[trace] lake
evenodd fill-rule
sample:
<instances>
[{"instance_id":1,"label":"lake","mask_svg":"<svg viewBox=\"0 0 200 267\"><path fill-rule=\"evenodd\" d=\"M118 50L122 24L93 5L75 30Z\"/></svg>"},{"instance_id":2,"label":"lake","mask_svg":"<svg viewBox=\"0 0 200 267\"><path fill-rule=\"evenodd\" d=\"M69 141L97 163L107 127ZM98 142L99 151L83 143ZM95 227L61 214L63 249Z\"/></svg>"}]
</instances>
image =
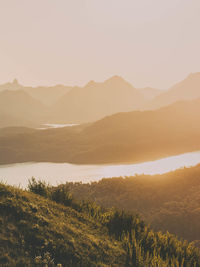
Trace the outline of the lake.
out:
<instances>
[{"instance_id":1,"label":"lake","mask_svg":"<svg viewBox=\"0 0 200 267\"><path fill-rule=\"evenodd\" d=\"M42 125L44 127L36 128L42 130L53 128L58 128L71 127L79 125L77 124L46 124Z\"/></svg>"},{"instance_id":2,"label":"lake","mask_svg":"<svg viewBox=\"0 0 200 267\"><path fill-rule=\"evenodd\" d=\"M70 182L81 182L86 183L99 180L103 178L132 176L136 174L160 174L175 170L179 168L188 167L194 166L200 163L200 151L196 151L198 152L193 152L165 158L153 161L146 162L135 164L127 164L115 165L111 164L101 165L80 165L64 163L33 163L35 162L4 165L0 165L0 181L6 182L7 184L21 186L26 187L30 178L33 177L44 180L52 185L56 185L61 183Z\"/></svg>"}]
</instances>

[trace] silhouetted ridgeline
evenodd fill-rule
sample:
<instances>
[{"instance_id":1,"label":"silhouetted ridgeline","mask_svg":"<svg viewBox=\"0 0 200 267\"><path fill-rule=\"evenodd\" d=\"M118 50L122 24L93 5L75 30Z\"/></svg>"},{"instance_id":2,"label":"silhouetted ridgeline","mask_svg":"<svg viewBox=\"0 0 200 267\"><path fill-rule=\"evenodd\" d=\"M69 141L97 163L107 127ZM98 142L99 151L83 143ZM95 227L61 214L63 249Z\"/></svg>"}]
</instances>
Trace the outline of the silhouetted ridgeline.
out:
<instances>
[{"instance_id":1,"label":"silhouetted ridgeline","mask_svg":"<svg viewBox=\"0 0 200 267\"><path fill-rule=\"evenodd\" d=\"M154 109L169 105L178 101L195 99L200 98L200 73L189 74L188 77L168 90L160 90L148 87L141 89L136 88L119 76L114 76L103 82L97 82L91 81L83 87L58 85L49 87L27 87L20 85L15 79L13 82L0 85L0 128L8 126L15 126L38 127L39 124L52 123L87 123L101 119L106 116L121 112L127 112L135 110L150 109Z\"/></svg>"},{"instance_id":2,"label":"silhouetted ridgeline","mask_svg":"<svg viewBox=\"0 0 200 267\"><path fill-rule=\"evenodd\" d=\"M114 114L118 112L124 112L141 109L139 108L146 103L147 99L142 92L138 89L134 88L131 84L127 82L122 78L118 76L114 76L104 82L98 83L93 81L89 82L86 86L82 88L78 87L74 88L68 93L59 99L59 100L53 107L52 120L57 120L61 122L69 122L82 123L94 121L98 120L106 116Z\"/></svg>"},{"instance_id":3,"label":"silhouetted ridgeline","mask_svg":"<svg viewBox=\"0 0 200 267\"><path fill-rule=\"evenodd\" d=\"M192 101L175 103L170 106L154 111L138 111L123 113L119 113L105 118L94 123L60 129L52 129L41 131L39 130L32 133L25 133L0 136L0 163L25 162L31 161L42 162L60 162L83 163L102 163L137 162L145 161L176 154L193 151L200 149L200 126L199 122L200 106L200 99Z\"/></svg>"},{"instance_id":4,"label":"silhouetted ridgeline","mask_svg":"<svg viewBox=\"0 0 200 267\"><path fill-rule=\"evenodd\" d=\"M0 87L0 92L2 92L8 90L13 92L13 96L15 93L15 91L19 91L20 90L25 92L35 99L39 100L42 103L46 106L49 106L54 104L58 99L64 95L73 88L69 86L60 85L50 86L46 86L30 87L24 86L19 83L17 79L14 79L13 82L9 83L1 84Z\"/></svg>"},{"instance_id":5,"label":"silhouetted ridgeline","mask_svg":"<svg viewBox=\"0 0 200 267\"><path fill-rule=\"evenodd\" d=\"M0 85L0 127L11 126L31 126L48 123L81 123L93 121L102 118L107 115L125 111L131 111L137 109L148 100L149 96L147 97L140 90L135 88L130 84L120 77L115 76L101 83L89 82L85 87L71 87L60 85L49 87L25 87L21 85L16 81L2 85ZM4 120L3 113L7 116L14 116L21 124L11 123L13 122ZM148 89L145 90L146 94L154 94L155 90L152 92Z\"/></svg>"},{"instance_id":6,"label":"silhouetted ridgeline","mask_svg":"<svg viewBox=\"0 0 200 267\"><path fill-rule=\"evenodd\" d=\"M200 254L199 250L186 242L181 242L174 236L168 233L164 234L154 232L146 226L138 217L122 212L102 208L93 203L75 201L71 196L66 186L54 187L49 186L41 182L37 182L33 179L29 185L29 192L1 184L0 189L0 222L1 226L0 239L2 246L0 246L0 265L5 266L64 266L68 267L93 266L104 266L157 267L180 266L187 267L200 265Z\"/></svg>"},{"instance_id":7,"label":"silhouetted ridgeline","mask_svg":"<svg viewBox=\"0 0 200 267\"><path fill-rule=\"evenodd\" d=\"M163 92L157 96L154 97L152 101L150 101L146 104L145 109L156 109L165 106L169 105L178 101L185 100L192 100L196 99L200 97L200 89L199 91L200 85L200 72L196 73L192 73L182 81L176 84L167 90L163 90Z\"/></svg>"}]
</instances>

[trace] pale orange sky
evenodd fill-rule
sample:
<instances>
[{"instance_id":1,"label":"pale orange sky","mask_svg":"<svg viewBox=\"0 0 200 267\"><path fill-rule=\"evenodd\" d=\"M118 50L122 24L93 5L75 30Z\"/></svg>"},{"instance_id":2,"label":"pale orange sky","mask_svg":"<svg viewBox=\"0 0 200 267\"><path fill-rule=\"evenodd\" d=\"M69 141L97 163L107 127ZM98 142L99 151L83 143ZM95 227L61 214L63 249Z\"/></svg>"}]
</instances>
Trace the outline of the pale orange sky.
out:
<instances>
[{"instance_id":1,"label":"pale orange sky","mask_svg":"<svg viewBox=\"0 0 200 267\"><path fill-rule=\"evenodd\" d=\"M190 73L200 71L200 0L0 0L0 84L11 80L16 76L23 85L51 85L59 83L74 85L82 85L91 80L102 81L115 74L122 76L129 81L136 87L150 86L160 88L165 88L182 79Z\"/></svg>"}]
</instances>

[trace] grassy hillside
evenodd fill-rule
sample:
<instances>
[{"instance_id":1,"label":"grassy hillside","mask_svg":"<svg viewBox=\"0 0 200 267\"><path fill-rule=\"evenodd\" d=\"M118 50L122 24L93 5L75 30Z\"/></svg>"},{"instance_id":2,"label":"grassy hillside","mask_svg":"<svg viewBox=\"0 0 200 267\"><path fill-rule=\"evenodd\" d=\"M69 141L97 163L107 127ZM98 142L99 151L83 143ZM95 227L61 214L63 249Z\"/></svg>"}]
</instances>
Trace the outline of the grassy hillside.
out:
<instances>
[{"instance_id":1,"label":"grassy hillside","mask_svg":"<svg viewBox=\"0 0 200 267\"><path fill-rule=\"evenodd\" d=\"M84 202L80 203L72 199L66 187L59 187L55 188L48 186L43 183L33 180L29 185L30 192L25 191L12 187L0 184L0 222L1 226L0 231L0 262L1 266L64 266L68 267L93 266L106 266L155 267L180 266L187 267L200 265L200 257L199 250L186 242L181 242L175 237L168 233L164 234L152 232L137 216L130 215L123 212L109 210L105 210L93 203Z\"/></svg>"},{"instance_id":2,"label":"grassy hillside","mask_svg":"<svg viewBox=\"0 0 200 267\"><path fill-rule=\"evenodd\" d=\"M147 222L151 224L155 230L169 231L190 241L194 241L199 244L200 236L199 219L200 221L200 198L199 194L200 190L200 165L192 168L186 168L160 175L148 176L150 175L145 175L123 178L104 179L98 182L94 182L90 184L70 183L71 192L77 197L81 199L89 199L94 200L105 207L115 207L136 213L139 213L145 220Z\"/></svg>"},{"instance_id":3,"label":"grassy hillside","mask_svg":"<svg viewBox=\"0 0 200 267\"><path fill-rule=\"evenodd\" d=\"M168 107L153 111L119 113L105 118L94 123L73 127L68 127L60 129L52 129L41 131L39 130L33 133L29 133L21 135L0 137L0 150L4 151L0 156L0 163L5 163L31 161L86 163L103 163L138 162L145 161L176 154L193 151L200 149L200 126L199 122L200 106L200 100L197 100L189 102L179 102Z\"/></svg>"},{"instance_id":4,"label":"grassy hillside","mask_svg":"<svg viewBox=\"0 0 200 267\"><path fill-rule=\"evenodd\" d=\"M125 252L120 243L111 241L104 228L96 221L85 214L78 212L72 208L63 206L37 195L4 185L0 185L0 222L1 226L0 235L0 266L46 266L37 264L36 263L43 260L38 257L46 258L45 253L50 253L49 256L56 264L59 263L65 266L123 266L125 261Z\"/></svg>"}]
</instances>

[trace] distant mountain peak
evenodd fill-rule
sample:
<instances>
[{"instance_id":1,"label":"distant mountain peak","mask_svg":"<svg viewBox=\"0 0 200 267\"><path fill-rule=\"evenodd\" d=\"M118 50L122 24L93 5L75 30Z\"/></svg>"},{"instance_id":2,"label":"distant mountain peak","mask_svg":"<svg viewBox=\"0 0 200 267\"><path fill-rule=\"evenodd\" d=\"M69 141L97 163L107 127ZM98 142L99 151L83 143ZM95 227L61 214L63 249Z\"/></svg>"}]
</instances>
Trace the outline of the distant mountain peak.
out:
<instances>
[{"instance_id":1,"label":"distant mountain peak","mask_svg":"<svg viewBox=\"0 0 200 267\"><path fill-rule=\"evenodd\" d=\"M14 84L12 85L19 85L18 79L15 78L12 83Z\"/></svg>"},{"instance_id":2,"label":"distant mountain peak","mask_svg":"<svg viewBox=\"0 0 200 267\"><path fill-rule=\"evenodd\" d=\"M93 80L92 80L88 82L85 87L90 87L95 85L97 83Z\"/></svg>"},{"instance_id":3,"label":"distant mountain peak","mask_svg":"<svg viewBox=\"0 0 200 267\"><path fill-rule=\"evenodd\" d=\"M104 82L126 82L121 76L115 75L111 77Z\"/></svg>"},{"instance_id":4,"label":"distant mountain peak","mask_svg":"<svg viewBox=\"0 0 200 267\"><path fill-rule=\"evenodd\" d=\"M121 76L115 75L111 77L104 81L103 83L110 84L125 83L127 83ZM97 85L98 83L93 80L92 80L88 82L85 87L91 87Z\"/></svg>"}]
</instances>

